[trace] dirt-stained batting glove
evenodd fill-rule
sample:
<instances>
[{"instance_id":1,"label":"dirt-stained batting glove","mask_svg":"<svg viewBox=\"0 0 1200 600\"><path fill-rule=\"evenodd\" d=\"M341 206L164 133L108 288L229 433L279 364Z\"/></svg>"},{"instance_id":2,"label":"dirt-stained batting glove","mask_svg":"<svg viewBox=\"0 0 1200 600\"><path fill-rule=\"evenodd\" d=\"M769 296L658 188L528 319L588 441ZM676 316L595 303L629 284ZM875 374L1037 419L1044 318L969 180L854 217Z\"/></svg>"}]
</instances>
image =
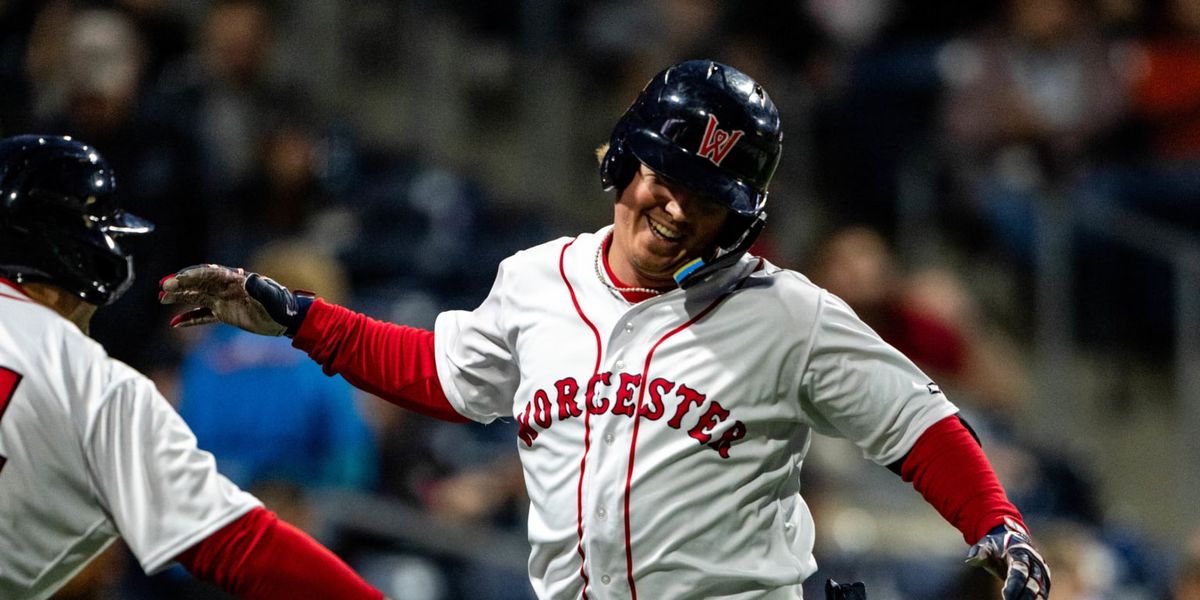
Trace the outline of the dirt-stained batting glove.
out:
<instances>
[{"instance_id":1,"label":"dirt-stained batting glove","mask_svg":"<svg viewBox=\"0 0 1200 600\"><path fill-rule=\"evenodd\" d=\"M1043 558L1034 546L1031 538L1023 526L1009 518L1005 518L1005 524L995 528L970 549L966 563L983 568L1004 581L1003 600L1046 600L1051 586L1051 573Z\"/></svg>"},{"instance_id":2,"label":"dirt-stained batting glove","mask_svg":"<svg viewBox=\"0 0 1200 600\"><path fill-rule=\"evenodd\" d=\"M213 264L190 266L160 280L159 302L163 304L191 304L199 307L177 314L171 321L171 327L186 327L221 322L258 334L294 336L299 329L314 298L307 292L293 292L269 278L242 270Z\"/></svg>"}]
</instances>

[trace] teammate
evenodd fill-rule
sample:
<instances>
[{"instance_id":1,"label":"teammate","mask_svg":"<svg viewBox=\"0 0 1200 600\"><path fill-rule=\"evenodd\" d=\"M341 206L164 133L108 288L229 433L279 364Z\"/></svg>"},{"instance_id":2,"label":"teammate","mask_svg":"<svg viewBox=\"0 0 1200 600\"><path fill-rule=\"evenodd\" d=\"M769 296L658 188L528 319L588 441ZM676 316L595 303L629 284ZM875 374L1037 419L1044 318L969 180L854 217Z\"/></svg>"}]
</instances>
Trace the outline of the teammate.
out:
<instances>
[{"instance_id":1,"label":"teammate","mask_svg":"<svg viewBox=\"0 0 1200 600\"><path fill-rule=\"evenodd\" d=\"M148 574L179 561L194 575L240 597L262 599L377 599L382 597L327 549L274 515L218 473L212 456L198 449L193 434L147 378L109 356L85 334L96 307L115 301L132 281L132 260L120 245L122 237L149 233L153 225L119 209L114 200L115 179L105 160L93 148L66 137L20 136L0 140L0 546L0 599L46 599L120 535Z\"/></svg>"},{"instance_id":2,"label":"teammate","mask_svg":"<svg viewBox=\"0 0 1200 600\"><path fill-rule=\"evenodd\" d=\"M815 571L813 522L800 493L798 473L813 431L850 439L868 458L901 474L972 544L968 559L1005 579L1004 599L1046 599L1050 574L972 434L934 382L862 323L847 306L800 275L746 253L765 223L766 190L780 157L782 138L778 113L765 91L748 76L719 62L689 61L668 68L654 78L617 123L600 165L602 183L616 192L613 224L596 231L535 246L503 261L488 298L476 310L441 313L432 332L376 321L305 294L293 293L263 276L215 265L192 266L162 281L161 302L202 305L175 317L176 327L223 321L258 333L294 336L293 342L332 374L402 406L451 421L514 419L529 494L530 581L540 598L798 598L803 580Z\"/></svg>"}]
</instances>

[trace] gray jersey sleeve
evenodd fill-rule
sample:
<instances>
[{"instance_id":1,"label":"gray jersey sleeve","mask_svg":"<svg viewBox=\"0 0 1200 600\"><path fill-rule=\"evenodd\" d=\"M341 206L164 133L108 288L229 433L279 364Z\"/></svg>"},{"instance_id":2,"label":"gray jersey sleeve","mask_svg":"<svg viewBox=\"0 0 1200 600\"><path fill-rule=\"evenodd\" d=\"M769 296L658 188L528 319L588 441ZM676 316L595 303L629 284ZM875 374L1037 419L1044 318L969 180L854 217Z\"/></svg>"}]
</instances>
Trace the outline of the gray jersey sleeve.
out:
<instances>
[{"instance_id":1,"label":"gray jersey sleeve","mask_svg":"<svg viewBox=\"0 0 1200 600\"><path fill-rule=\"evenodd\" d=\"M435 347L438 376L447 398L459 413L473 420L488 423L499 417L512 415L512 399L519 385L519 369L514 359L514 334L505 324L504 319L511 283L506 267L509 261L500 264L496 279L488 296L475 311L450 311L440 314L435 324Z\"/></svg>"},{"instance_id":2,"label":"gray jersey sleeve","mask_svg":"<svg viewBox=\"0 0 1200 600\"><path fill-rule=\"evenodd\" d=\"M198 448L193 433L149 380L138 375L120 376L127 366L111 363L117 372L90 416L85 448L93 484L122 537L145 570L152 573L165 567L180 553L252 509L262 505L257 499L239 489L217 471L213 455Z\"/></svg>"},{"instance_id":3,"label":"gray jersey sleeve","mask_svg":"<svg viewBox=\"0 0 1200 600\"><path fill-rule=\"evenodd\" d=\"M956 413L957 409L920 369L863 323L843 301L823 291L810 340L809 358L801 382L801 400L805 414L818 432L848 439L861 449L865 457L879 464L887 465L903 457L927 428L939 420Z\"/></svg>"}]
</instances>

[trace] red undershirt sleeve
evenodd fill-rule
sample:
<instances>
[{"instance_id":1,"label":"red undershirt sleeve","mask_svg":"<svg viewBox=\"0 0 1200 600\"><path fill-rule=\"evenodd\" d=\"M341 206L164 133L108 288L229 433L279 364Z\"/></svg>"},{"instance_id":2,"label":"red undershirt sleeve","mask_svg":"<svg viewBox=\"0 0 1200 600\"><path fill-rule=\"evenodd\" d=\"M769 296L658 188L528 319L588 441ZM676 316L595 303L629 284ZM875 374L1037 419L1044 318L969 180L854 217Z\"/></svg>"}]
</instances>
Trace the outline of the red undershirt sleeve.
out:
<instances>
[{"instance_id":1,"label":"red undershirt sleeve","mask_svg":"<svg viewBox=\"0 0 1200 600\"><path fill-rule=\"evenodd\" d=\"M1020 513L1008 499L989 462L978 443L957 416L950 416L934 424L921 435L901 465L900 473L904 481L911 482L916 490L936 509L939 514L959 530L968 544L976 543L993 528L1003 523L1006 516L1024 524Z\"/></svg>"},{"instance_id":2,"label":"red undershirt sleeve","mask_svg":"<svg viewBox=\"0 0 1200 600\"><path fill-rule=\"evenodd\" d=\"M304 321L293 340L293 346L303 350L320 365L327 375L339 374L353 385L395 404L425 415L452 422L468 422L452 406L445 395L437 374L433 332L379 321L317 298L311 306Z\"/></svg>"},{"instance_id":3,"label":"red undershirt sleeve","mask_svg":"<svg viewBox=\"0 0 1200 600\"><path fill-rule=\"evenodd\" d=\"M246 600L291 600L297 598L317 600L381 600L384 594L362 580L352 569L326 548L291 525L278 519L274 513L260 507L249 512L182 553L175 559L195 577L212 583L224 591Z\"/></svg>"}]
</instances>

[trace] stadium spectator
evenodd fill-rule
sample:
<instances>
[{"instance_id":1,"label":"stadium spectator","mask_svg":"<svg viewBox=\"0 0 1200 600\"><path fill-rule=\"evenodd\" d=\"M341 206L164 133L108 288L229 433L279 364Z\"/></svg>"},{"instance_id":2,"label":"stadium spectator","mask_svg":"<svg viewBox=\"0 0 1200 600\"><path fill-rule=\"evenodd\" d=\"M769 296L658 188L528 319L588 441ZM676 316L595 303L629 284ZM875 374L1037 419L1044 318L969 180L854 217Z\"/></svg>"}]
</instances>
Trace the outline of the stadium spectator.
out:
<instances>
[{"instance_id":1,"label":"stadium spectator","mask_svg":"<svg viewBox=\"0 0 1200 600\"><path fill-rule=\"evenodd\" d=\"M1052 200L1076 183L1098 141L1113 130L1124 109L1120 81L1109 50L1081 0L1006 0L1003 24L962 38L947 47L942 62L947 89L943 104L945 129L949 137L949 154L970 201L989 227L993 241L1013 261L1026 266L1032 261L1036 205Z\"/></svg>"},{"instance_id":2,"label":"stadium spectator","mask_svg":"<svg viewBox=\"0 0 1200 600\"><path fill-rule=\"evenodd\" d=\"M1185 555L1172 584L1172 591L1171 600L1200 600L1200 556L1192 551Z\"/></svg>"},{"instance_id":3,"label":"stadium spectator","mask_svg":"<svg viewBox=\"0 0 1200 600\"><path fill-rule=\"evenodd\" d=\"M1163 4L1149 33L1136 44L1126 75L1130 83L1130 128L1135 132L1121 162L1113 164L1095 178L1095 192L1104 199L1195 232L1200 232L1200 0L1169 0Z\"/></svg>"},{"instance_id":4,"label":"stadium spectator","mask_svg":"<svg viewBox=\"0 0 1200 600\"><path fill-rule=\"evenodd\" d=\"M36 104L44 108L37 130L50 130L76 136L104 149L106 157L120 175L125 206L155 223L158 229L153 241L137 239L127 241L140 258L138 268L153 273L179 260L198 261L208 246L207 211L200 195L197 147L187 130L175 127L173 119L163 113L159 99L143 87L144 46L135 27L123 13L108 9L77 8L70 3L53 2L44 6L30 43L30 62L39 65L34 71ZM154 304L154 278L145 277L135 280L131 292L94 318L93 333L111 355L147 372L173 367L173 351L160 329L167 316Z\"/></svg>"},{"instance_id":5,"label":"stadium spectator","mask_svg":"<svg viewBox=\"0 0 1200 600\"><path fill-rule=\"evenodd\" d=\"M162 82L163 91L178 117L189 122L200 139L207 169L205 176L206 192L214 201L227 201L222 195L251 179L266 137L273 129L282 114L303 103L303 99L292 86L276 81L271 62L275 31L274 15L268 2L261 0L216 0L210 4L200 32L201 44L195 55L182 58L176 65L165 67ZM233 218L218 209L214 218L223 222Z\"/></svg>"},{"instance_id":6,"label":"stadium spectator","mask_svg":"<svg viewBox=\"0 0 1200 600\"><path fill-rule=\"evenodd\" d=\"M811 272L813 280L845 300L885 340L899 349L925 370L933 374L968 407L1007 425L1019 419L1032 394L1031 377L1012 341L995 331L995 325L988 322L963 280L948 268L924 267L908 272L880 233L868 228L855 226L833 231L816 251Z\"/></svg>"}]
</instances>

